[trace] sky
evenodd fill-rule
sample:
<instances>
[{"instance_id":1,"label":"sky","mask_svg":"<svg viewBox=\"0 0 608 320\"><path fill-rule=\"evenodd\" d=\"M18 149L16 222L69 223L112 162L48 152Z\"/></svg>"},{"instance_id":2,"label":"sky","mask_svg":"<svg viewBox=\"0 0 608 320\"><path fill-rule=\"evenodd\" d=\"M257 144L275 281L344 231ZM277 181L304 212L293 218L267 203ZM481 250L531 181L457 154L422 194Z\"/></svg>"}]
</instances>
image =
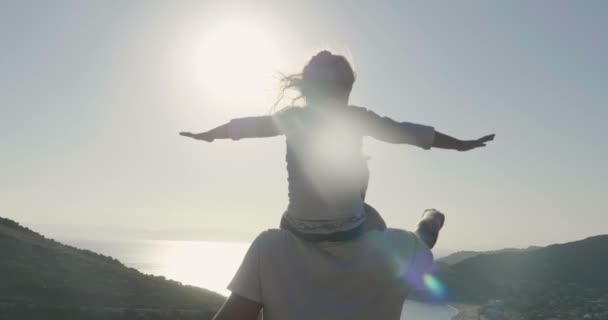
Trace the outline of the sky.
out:
<instances>
[{"instance_id":1,"label":"sky","mask_svg":"<svg viewBox=\"0 0 608 320\"><path fill-rule=\"evenodd\" d=\"M496 140L483 149L463 153L443 150L424 150L365 139L365 153L370 155L371 178L367 201L380 211L390 227L412 229L425 208L438 208L448 217L438 247L479 250L566 242L608 232L608 216L606 212L608 144L603 139L608 106L608 3L604 1L457 1L69 1L24 1L0 1L0 216L11 218L48 235L67 238L85 236L248 241L264 229L276 227L288 201L284 138L199 142L177 136L180 131L204 131L237 117L269 114L278 85L277 72L297 72L316 51L326 48L348 56L358 73L350 102L394 119L431 125L439 131L467 140L496 132Z\"/></svg>"}]
</instances>

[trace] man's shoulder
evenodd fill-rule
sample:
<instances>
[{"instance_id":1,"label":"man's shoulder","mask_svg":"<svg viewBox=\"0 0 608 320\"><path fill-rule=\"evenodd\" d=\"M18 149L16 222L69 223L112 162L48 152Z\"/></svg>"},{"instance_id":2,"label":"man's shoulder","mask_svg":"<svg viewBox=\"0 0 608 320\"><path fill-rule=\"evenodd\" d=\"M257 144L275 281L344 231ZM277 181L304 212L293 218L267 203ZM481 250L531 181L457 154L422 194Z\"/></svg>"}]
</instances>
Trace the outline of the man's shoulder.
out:
<instances>
[{"instance_id":1,"label":"man's shoulder","mask_svg":"<svg viewBox=\"0 0 608 320\"><path fill-rule=\"evenodd\" d=\"M388 228L384 231L388 234L392 237L393 237L397 239L410 239L410 240L416 237L415 233L413 232L402 229L394 228Z\"/></svg>"},{"instance_id":2,"label":"man's shoulder","mask_svg":"<svg viewBox=\"0 0 608 320\"><path fill-rule=\"evenodd\" d=\"M281 229L271 228L271 229L267 229L262 232L258 235L258 238L267 239L271 239L279 237L283 237L290 232Z\"/></svg>"},{"instance_id":3,"label":"man's shoulder","mask_svg":"<svg viewBox=\"0 0 608 320\"><path fill-rule=\"evenodd\" d=\"M259 234L253 242L256 243L268 246L269 245L275 245L278 243L289 241L294 236L290 232L280 229L267 229Z\"/></svg>"},{"instance_id":4,"label":"man's shoulder","mask_svg":"<svg viewBox=\"0 0 608 320\"><path fill-rule=\"evenodd\" d=\"M377 231L375 237L379 237L383 238L384 242L388 245L408 251L409 250L413 250L424 249L427 247L414 232L409 231L401 229L393 228L388 228L383 231Z\"/></svg>"}]
</instances>

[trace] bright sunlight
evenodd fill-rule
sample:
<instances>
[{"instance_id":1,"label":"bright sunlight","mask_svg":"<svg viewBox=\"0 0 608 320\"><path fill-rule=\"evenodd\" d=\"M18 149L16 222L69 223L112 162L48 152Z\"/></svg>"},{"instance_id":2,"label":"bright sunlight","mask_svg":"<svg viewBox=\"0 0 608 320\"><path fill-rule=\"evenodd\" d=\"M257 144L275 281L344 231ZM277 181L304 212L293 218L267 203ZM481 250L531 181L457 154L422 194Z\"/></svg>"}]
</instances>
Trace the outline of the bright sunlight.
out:
<instances>
[{"instance_id":1,"label":"bright sunlight","mask_svg":"<svg viewBox=\"0 0 608 320\"><path fill-rule=\"evenodd\" d=\"M263 103L267 105L276 94L277 81L275 75L278 70L280 61L279 51L269 34L258 25L238 22L230 22L209 29L202 39L202 44L199 56L201 64L198 71L205 91L216 102L224 104L244 103L253 104Z\"/></svg>"}]
</instances>

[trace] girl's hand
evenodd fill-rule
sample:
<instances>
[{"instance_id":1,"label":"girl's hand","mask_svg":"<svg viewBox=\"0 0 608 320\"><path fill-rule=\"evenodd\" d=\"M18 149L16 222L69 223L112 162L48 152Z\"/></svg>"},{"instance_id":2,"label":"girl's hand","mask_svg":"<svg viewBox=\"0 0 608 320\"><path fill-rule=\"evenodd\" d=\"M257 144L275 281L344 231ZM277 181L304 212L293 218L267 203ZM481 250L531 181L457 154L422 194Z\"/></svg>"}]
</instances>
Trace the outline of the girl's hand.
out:
<instances>
[{"instance_id":1,"label":"girl's hand","mask_svg":"<svg viewBox=\"0 0 608 320\"><path fill-rule=\"evenodd\" d=\"M188 132L180 132L179 134L182 136L189 137L198 140L202 140L207 142L211 142L215 139L207 132L205 132L196 134Z\"/></svg>"},{"instance_id":2,"label":"girl's hand","mask_svg":"<svg viewBox=\"0 0 608 320\"><path fill-rule=\"evenodd\" d=\"M487 142L494 140L495 134L490 134L492 135L487 135L483 137L476 140L474 140L462 141L462 144L456 149L459 151L468 151L477 148L481 147L485 147Z\"/></svg>"}]
</instances>

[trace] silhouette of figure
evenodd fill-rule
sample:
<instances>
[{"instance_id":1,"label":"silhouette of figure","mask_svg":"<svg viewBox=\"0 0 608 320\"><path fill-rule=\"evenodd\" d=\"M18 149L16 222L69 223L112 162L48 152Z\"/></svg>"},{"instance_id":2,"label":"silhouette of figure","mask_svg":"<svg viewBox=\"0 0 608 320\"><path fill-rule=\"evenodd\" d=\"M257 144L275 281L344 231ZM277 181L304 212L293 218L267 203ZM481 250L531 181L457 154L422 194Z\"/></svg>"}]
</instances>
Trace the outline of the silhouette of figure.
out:
<instances>
[{"instance_id":1,"label":"silhouette of figure","mask_svg":"<svg viewBox=\"0 0 608 320\"><path fill-rule=\"evenodd\" d=\"M265 320L285 319L300 320L318 319L355 320L383 319L396 320L400 318L404 301L411 290L425 289L425 280L433 262L432 247L444 222L444 215L435 210L426 210L414 233L399 229L370 230L354 240L310 242L302 240L289 231L276 229L263 232L253 242L236 274L228 287L232 293L213 320L255 320L262 309Z\"/></svg>"},{"instance_id":2,"label":"silhouette of figure","mask_svg":"<svg viewBox=\"0 0 608 320\"><path fill-rule=\"evenodd\" d=\"M349 96L355 80L354 72L346 58L323 50L312 57L301 73L284 77L282 90L295 89L305 101L305 107L286 107L271 115L236 119L209 131L196 134L183 131L180 135L209 142L219 139L234 139L272 137L285 134L289 195L289 203L281 222L281 229L264 231L253 242L229 287L232 293L216 316L215 320L254 320L263 308L265 319L398 319L406 296L412 288L421 287L423 276L433 263L432 249L444 222L443 214L433 209L425 211L415 232L386 228L383 220L373 208L364 202L369 177L368 160L361 152L363 136L369 136L388 143L414 145L424 149L439 148L466 151L485 146L495 135L488 135L476 140L460 140L436 131L433 127L406 122L398 122L361 107L349 105Z\"/></svg>"},{"instance_id":3,"label":"silhouette of figure","mask_svg":"<svg viewBox=\"0 0 608 320\"><path fill-rule=\"evenodd\" d=\"M281 220L281 227L308 241L341 241L353 239L368 230L386 228L384 221L374 209L364 202L369 176L367 158L362 153L362 137L369 136L392 144L410 144L424 149L437 148L452 149L463 151L485 146L486 142L493 140L494 134L475 140L462 141L436 131L433 127L406 122L398 122L361 107L349 106L349 98L355 79L354 71L345 57L324 50L312 57L301 73L284 77L282 90L295 89L306 102L304 107L287 107L271 115L236 119L209 131L196 134L182 131L182 136L210 142L216 139L234 139L272 137L285 134L287 149L286 155L289 195L289 205Z\"/></svg>"}]
</instances>

